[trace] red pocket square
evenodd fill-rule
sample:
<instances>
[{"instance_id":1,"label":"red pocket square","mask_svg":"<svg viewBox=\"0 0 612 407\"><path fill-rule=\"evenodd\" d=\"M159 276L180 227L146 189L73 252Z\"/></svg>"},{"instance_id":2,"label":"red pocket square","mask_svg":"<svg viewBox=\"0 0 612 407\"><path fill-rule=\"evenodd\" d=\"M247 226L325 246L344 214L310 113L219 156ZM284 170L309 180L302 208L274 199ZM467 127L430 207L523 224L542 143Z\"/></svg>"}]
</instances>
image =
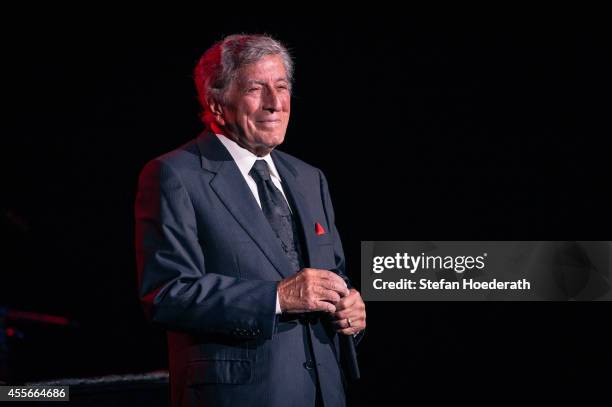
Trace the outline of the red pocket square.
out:
<instances>
[{"instance_id":1,"label":"red pocket square","mask_svg":"<svg viewBox=\"0 0 612 407\"><path fill-rule=\"evenodd\" d=\"M325 229L317 222L316 224L315 222L315 233L318 235L322 235L326 233Z\"/></svg>"}]
</instances>

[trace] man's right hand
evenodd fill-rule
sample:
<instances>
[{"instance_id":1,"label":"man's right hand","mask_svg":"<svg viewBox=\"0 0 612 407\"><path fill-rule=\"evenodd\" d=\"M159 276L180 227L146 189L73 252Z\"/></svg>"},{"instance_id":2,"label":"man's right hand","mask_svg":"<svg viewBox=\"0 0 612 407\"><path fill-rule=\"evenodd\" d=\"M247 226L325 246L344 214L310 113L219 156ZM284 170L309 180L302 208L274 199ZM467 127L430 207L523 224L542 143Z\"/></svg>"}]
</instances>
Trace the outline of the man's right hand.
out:
<instances>
[{"instance_id":1,"label":"man's right hand","mask_svg":"<svg viewBox=\"0 0 612 407\"><path fill-rule=\"evenodd\" d=\"M278 293L280 308L283 313L301 313L308 312L323 311L332 313L336 311L335 303L350 293L343 279L335 273L327 270L309 268L305 268L294 275L279 282L278 287Z\"/></svg>"}]
</instances>

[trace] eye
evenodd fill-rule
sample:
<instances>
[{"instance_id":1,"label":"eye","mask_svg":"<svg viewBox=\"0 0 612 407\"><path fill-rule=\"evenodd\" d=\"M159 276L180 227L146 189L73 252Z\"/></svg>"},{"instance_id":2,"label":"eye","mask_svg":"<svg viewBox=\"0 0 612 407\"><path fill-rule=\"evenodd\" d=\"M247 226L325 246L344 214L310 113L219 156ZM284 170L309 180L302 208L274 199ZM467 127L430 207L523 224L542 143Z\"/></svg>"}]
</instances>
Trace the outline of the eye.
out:
<instances>
[{"instance_id":1,"label":"eye","mask_svg":"<svg viewBox=\"0 0 612 407\"><path fill-rule=\"evenodd\" d=\"M261 90L261 87L251 87L247 89L248 94L249 93L253 93L257 92Z\"/></svg>"}]
</instances>

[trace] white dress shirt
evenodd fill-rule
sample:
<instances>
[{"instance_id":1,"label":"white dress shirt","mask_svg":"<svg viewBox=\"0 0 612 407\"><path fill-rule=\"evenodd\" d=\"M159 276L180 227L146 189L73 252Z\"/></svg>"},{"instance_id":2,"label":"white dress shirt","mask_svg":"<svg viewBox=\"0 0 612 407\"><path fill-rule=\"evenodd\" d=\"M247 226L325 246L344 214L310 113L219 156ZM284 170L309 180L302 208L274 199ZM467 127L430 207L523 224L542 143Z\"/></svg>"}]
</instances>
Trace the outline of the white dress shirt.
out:
<instances>
[{"instance_id":1,"label":"white dress shirt","mask_svg":"<svg viewBox=\"0 0 612 407\"><path fill-rule=\"evenodd\" d=\"M257 202L261 209L261 203L259 197L256 181L249 174L256 160L262 159L266 161L270 169L271 179L273 183L281 192L286 201L287 200L281 184L281 180L270 154L260 157L254 154L223 135L217 134L217 136L221 142L227 149L234 160ZM276 306L276 314L282 314L277 291ZM287 206L291 209L287 201Z\"/></svg>"}]
</instances>

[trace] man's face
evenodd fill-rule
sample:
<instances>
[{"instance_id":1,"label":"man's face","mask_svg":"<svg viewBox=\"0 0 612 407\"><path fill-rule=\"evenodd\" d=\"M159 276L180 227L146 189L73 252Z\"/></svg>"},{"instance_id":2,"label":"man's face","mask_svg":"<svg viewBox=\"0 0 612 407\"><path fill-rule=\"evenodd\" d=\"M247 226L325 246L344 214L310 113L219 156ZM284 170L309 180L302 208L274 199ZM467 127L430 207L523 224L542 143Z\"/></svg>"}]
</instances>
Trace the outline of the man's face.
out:
<instances>
[{"instance_id":1,"label":"man's face","mask_svg":"<svg viewBox=\"0 0 612 407\"><path fill-rule=\"evenodd\" d=\"M254 63L241 68L227 90L225 97L225 102L221 107L222 112L221 117L218 121L225 135L258 156L263 156L283 142L288 124L290 113L290 87L281 55L269 55Z\"/></svg>"}]
</instances>

